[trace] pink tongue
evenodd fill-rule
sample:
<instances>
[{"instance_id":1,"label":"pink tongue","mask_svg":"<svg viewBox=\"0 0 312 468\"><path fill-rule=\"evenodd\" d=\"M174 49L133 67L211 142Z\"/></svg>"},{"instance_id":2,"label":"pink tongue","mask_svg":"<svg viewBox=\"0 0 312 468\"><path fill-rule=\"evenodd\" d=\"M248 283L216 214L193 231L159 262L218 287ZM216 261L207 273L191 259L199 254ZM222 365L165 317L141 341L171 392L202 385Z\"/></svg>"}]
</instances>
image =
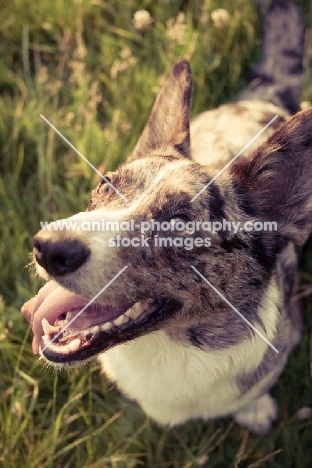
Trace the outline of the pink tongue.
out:
<instances>
[{"instance_id":1,"label":"pink tongue","mask_svg":"<svg viewBox=\"0 0 312 468\"><path fill-rule=\"evenodd\" d=\"M40 289L37 295L22 306L21 312L30 323L31 323L34 335L32 349L35 355L39 353L39 345L44 332L42 326L42 319L45 317L52 326L60 315L74 309L81 309L90 301L80 296L71 292L64 288L54 281L49 281L45 286ZM130 306L126 306L114 308L110 306L102 306L97 305L97 310L102 316L103 321L118 317Z\"/></svg>"}]
</instances>

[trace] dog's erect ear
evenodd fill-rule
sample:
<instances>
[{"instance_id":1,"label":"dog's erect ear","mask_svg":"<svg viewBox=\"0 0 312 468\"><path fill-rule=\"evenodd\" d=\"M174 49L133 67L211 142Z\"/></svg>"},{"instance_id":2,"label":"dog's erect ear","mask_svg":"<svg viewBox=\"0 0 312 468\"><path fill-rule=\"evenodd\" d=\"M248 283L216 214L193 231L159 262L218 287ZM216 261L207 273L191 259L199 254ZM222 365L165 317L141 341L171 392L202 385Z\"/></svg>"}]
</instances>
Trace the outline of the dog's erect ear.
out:
<instances>
[{"instance_id":1,"label":"dog's erect ear","mask_svg":"<svg viewBox=\"0 0 312 468\"><path fill-rule=\"evenodd\" d=\"M160 92L156 100L148 121L129 159L131 161L145 156L153 150L166 145L171 145L184 156L189 157L190 142L189 123L189 118L191 102L192 86L192 78L190 66L187 60L183 60L176 63L168 80Z\"/></svg>"},{"instance_id":2,"label":"dog's erect ear","mask_svg":"<svg viewBox=\"0 0 312 468\"><path fill-rule=\"evenodd\" d=\"M247 159L234 164L230 171L235 182L244 184L252 199L252 206L255 210L255 215L270 221L276 221L278 233L300 245L306 241L312 229L312 108L297 114L285 123L261 146Z\"/></svg>"}]
</instances>

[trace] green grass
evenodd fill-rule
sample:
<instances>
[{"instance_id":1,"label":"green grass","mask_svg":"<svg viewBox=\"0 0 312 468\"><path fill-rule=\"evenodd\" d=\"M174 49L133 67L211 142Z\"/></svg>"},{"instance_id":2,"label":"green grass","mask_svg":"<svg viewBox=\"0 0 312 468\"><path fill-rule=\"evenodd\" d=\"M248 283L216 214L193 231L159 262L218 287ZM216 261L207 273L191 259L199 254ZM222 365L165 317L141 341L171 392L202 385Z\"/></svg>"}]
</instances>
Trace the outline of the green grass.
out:
<instances>
[{"instance_id":1,"label":"green grass","mask_svg":"<svg viewBox=\"0 0 312 468\"><path fill-rule=\"evenodd\" d=\"M194 114L232 98L242 89L259 54L261 39L260 17L252 0L156 1L61 0L33 2L22 0L12 0L2 4L0 11L0 143L0 289L3 299L0 303L0 466L18 468L110 467L115 468L147 467L190 468L200 466L227 468L232 467L308 468L312 466L312 419L298 420L296 411L304 406L312 407L311 354L312 301L308 297L303 301L306 329L302 343L293 355L273 391L280 405L280 417L269 435L256 436L237 426L229 419L209 422L192 422L173 430L160 429L146 418L137 407L121 398L100 373L95 364L68 372L56 372L31 354L31 333L19 311L21 305L37 291L39 285L31 280L27 269L33 236L39 228L39 221L57 219L85 209L89 191L98 179L91 168L54 133L40 117L42 112L101 172L115 167L130 153L145 122L156 94L176 59L186 56L191 61L195 84L193 107ZM134 12L144 7L155 20L146 30L135 29L132 20ZM302 284L312 284L311 241L303 255ZM219 28L211 22L210 13L221 6L229 11L228 24ZM306 61L305 82L302 100L312 101L311 66L309 56ZM302 0L307 24L312 25L307 3Z\"/></svg>"}]
</instances>

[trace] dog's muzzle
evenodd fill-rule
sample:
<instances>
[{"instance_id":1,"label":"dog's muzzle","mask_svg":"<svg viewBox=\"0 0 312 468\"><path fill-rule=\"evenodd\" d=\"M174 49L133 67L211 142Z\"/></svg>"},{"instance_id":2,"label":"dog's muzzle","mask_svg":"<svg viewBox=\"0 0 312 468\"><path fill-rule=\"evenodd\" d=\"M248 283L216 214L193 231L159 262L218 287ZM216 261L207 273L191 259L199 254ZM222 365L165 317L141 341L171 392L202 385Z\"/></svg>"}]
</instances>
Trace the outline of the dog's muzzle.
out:
<instances>
[{"instance_id":1,"label":"dog's muzzle","mask_svg":"<svg viewBox=\"0 0 312 468\"><path fill-rule=\"evenodd\" d=\"M43 267L51 276L62 276L75 271L86 262L90 254L90 250L79 238L67 236L62 232L59 233L55 232L52 233L41 230L35 236L33 240L33 251L35 258L39 265Z\"/></svg>"}]
</instances>

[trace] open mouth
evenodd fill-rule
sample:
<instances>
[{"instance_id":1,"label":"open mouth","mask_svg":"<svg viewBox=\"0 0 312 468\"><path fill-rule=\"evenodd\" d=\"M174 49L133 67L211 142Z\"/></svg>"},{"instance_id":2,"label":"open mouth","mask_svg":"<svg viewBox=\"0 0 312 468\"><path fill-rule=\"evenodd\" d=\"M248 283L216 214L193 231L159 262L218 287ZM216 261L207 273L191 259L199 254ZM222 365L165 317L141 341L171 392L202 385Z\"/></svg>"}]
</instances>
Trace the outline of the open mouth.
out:
<instances>
[{"instance_id":1,"label":"open mouth","mask_svg":"<svg viewBox=\"0 0 312 468\"><path fill-rule=\"evenodd\" d=\"M62 312L54 321L52 326L45 317L41 320L44 333L40 345L40 353L48 361L55 365L66 366L72 366L77 365L114 346L136 338L146 333L159 329L158 325L170 317L181 308L181 304L174 300L164 299L147 299L141 302L113 307L95 303L87 307L75 307L66 312Z\"/></svg>"}]
</instances>

